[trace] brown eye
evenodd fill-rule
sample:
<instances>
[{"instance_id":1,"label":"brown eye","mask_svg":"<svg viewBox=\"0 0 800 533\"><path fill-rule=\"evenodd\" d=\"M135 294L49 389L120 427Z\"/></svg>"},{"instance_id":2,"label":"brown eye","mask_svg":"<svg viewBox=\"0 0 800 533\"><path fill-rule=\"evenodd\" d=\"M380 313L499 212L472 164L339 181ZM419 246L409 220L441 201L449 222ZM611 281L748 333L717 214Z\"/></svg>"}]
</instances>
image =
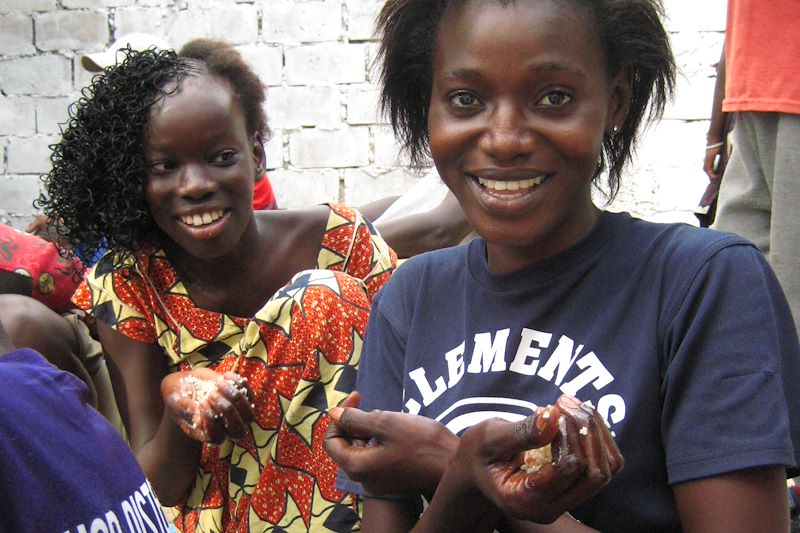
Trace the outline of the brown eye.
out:
<instances>
[{"instance_id":1,"label":"brown eye","mask_svg":"<svg viewBox=\"0 0 800 533\"><path fill-rule=\"evenodd\" d=\"M452 94L449 98L451 105L457 108L469 108L474 107L480 104L479 100L472 94L468 92L464 91L460 91Z\"/></svg>"},{"instance_id":2,"label":"brown eye","mask_svg":"<svg viewBox=\"0 0 800 533\"><path fill-rule=\"evenodd\" d=\"M563 106L572 101L572 96L563 91L554 91L545 95L537 104L537 105L545 107L558 107Z\"/></svg>"},{"instance_id":3,"label":"brown eye","mask_svg":"<svg viewBox=\"0 0 800 533\"><path fill-rule=\"evenodd\" d=\"M237 161L237 152L233 150L224 150L217 155L214 159L214 163L220 165L231 165Z\"/></svg>"},{"instance_id":4,"label":"brown eye","mask_svg":"<svg viewBox=\"0 0 800 533\"><path fill-rule=\"evenodd\" d=\"M178 165L175 161L163 160L161 161L156 161L148 163L148 170L150 174L157 175L166 174L177 169Z\"/></svg>"}]
</instances>

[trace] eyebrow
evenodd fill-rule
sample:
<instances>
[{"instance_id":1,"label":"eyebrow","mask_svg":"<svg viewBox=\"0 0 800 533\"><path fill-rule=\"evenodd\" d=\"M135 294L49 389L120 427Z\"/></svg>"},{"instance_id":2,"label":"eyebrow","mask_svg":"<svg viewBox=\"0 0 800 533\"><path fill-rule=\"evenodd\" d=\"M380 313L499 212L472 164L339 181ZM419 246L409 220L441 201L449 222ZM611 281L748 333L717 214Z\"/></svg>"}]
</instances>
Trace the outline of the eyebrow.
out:
<instances>
[{"instance_id":1,"label":"eyebrow","mask_svg":"<svg viewBox=\"0 0 800 533\"><path fill-rule=\"evenodd\" d=\"M530 67L529 71L533 73L564 73L583 78L587 75L581 70L563 63L554 61L552 62L545 62L536 64ZM441 78L446 81L476 78L481 76L480 71L476 69L468 68L456 68Z\"/></svg>"}]
</instances>

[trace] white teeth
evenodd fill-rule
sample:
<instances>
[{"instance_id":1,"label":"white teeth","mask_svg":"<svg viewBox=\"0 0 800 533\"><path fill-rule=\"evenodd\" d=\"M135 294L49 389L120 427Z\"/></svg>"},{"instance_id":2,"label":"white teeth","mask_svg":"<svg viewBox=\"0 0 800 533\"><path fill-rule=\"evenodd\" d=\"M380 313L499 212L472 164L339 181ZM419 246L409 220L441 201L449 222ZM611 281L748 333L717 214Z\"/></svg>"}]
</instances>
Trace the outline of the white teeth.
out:
<instances>
[{"instance_id":1,"label":"white teeth","mask_svg":"<svg viewBox=\"0 0 800 533\"><path fill-rule=\"evenodd\" d=\"M541 184L544 180L544 176L536 176L538 177L521 180L494 180L477 177L479 182L484 188L500 191L508 190L515 191L522 189L527 189Z\"/></svg>"},{"instance_id":2,"label":"white teeth","mask_svg":"<svg viewBox=\"0 0 800 533\"><path fill-rule=\"evenodd\" d=\"M185 215L180 218L184 224L195 227L209 224L219 219L223 216L224 212L223 210L215 210L217 211L206 212L201 214Z\"/></svg>"}]
</instances>

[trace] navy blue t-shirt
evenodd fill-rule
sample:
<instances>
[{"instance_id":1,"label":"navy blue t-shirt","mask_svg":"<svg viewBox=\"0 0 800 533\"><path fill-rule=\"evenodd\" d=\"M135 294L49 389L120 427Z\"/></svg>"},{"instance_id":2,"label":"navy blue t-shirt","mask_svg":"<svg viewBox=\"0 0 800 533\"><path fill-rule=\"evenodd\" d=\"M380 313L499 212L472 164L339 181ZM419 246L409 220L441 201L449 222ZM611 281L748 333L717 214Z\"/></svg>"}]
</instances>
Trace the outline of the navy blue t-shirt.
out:
<instances>
[{"instance_id":1,"label":"navy blue t-shirt","mask_svg":"<svg viewBox=\"0 0 800 533\"><path fill-rule=\"evenodd\" d=\"M356 384L365 410L378 409L417 413L438 420L458 435L477 422L497 416L516 421L567 393L594 405L610 425L627 465L602 493L571 512L576 518L601 531L678 531L680 526L670 485L756 466L797 464L800 447L800 402L788 393L800 380L800 348L788 306L771 268L757 249L737 236L681 224L657 224L606 211L588 238L568 251L520 271L498 276L488 270L485 241L478 239L465 246L413 257L398 269L374 302ZM344 480L340 488L361 492L357 485Z\"/></svg>"},{"instance_id":2,"label":"navy blue t-shirt","mask_svg":"<svg viewBox=\"0 0 800 533\"><path fill-rule=\"evenodd\" d=\"M3 493L0 503L0 532L85 533L98 531L115 532L167 532L169 528L160 506L137 462L126 444L108 422L86 402L88 390L78 378L53 366L34 350L21 349L0 357L0 489Z\"/></svg>"}]
</instances>

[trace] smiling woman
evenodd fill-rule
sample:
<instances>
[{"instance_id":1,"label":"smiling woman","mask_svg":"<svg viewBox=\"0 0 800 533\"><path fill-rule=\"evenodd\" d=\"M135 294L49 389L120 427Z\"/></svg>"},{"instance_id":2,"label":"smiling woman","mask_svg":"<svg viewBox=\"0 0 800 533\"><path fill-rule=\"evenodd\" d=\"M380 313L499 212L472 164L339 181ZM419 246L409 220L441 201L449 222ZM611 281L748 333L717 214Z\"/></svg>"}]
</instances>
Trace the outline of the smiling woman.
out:
<instances>
[{"instance_id":1,"label":"smiling woman","mask_svg":"<svg viewBox=\"0 0 800 533\"><path fill-rule=\"evenodd\" d=\"M800 397L790 393L800 379L800 347L784 294L760 251L740 237L679 224L655 224L624 213L605 212L592 202L592 186L604 181L613 195L646 121L660 116L674 83L675 63L658 0L387 0L379 18L382 101L404 146L417 159L429 151L441 176L480 237L465 246L413 256L392 277L373 304L355 393L334 414L326 448L349 476L339 486L365 495L363 530L383 532L602 531L607 533L637 531L788 531L785 477L800 461ZM529 469L525 451L556 441L552 457ZM420 515L422 495L429 504Z\"/></svg>"},{"instance_id":2,"label":"smiling woman","mask_svg":"<svg viewBox=\"0 0 800 533\"><path fill-rule=\"evenodd\" d=\"M264 142L269 133L263 111L264 86L235 50L224 41L192 40L180 51L127 51L124 61L94 78L86 96L74 105L62 141L53 149L53 169L45 179L44 213L62 222L67 239L76 244L108 243L109 250L88 273L72 300L97 318L100 340L124 376L132 449L162 503L177 506L176 525L183 531L237 530L349 531L360 521L353 499L333 486L337 468L321 447L329 420L326 413L352 389L371 299L393 270L397 258L357 211L339 204L301 210L253 212L253 183L264 173Z\"/></svg>"}]
</instances>

